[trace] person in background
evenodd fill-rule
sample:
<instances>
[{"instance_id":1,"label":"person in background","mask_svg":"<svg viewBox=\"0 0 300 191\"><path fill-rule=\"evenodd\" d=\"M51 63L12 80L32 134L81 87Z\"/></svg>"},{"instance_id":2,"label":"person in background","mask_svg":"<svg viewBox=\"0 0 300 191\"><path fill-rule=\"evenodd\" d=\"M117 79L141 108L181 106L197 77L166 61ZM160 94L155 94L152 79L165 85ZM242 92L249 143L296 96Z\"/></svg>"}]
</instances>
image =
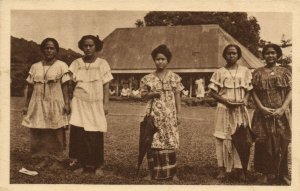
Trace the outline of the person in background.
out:
<instances>
[{"instance_id":1,"label":"person in background","mask_svg":"<svg viewBox=\"0 0 300 191\"><path fill-rule=\"evenodd\" d=\"M129 89L127 84L125 84L121 91L121 97L129 97L131 92L130 89Z\"/></svg>"},{"instance_id":2,"label":"person in background","mask_svg":"<svg viewBox=\"0 0 300 191\"><path fill-rule=\"evenodd\" d=\"M289 69L279 66L276 64L278 60L282 55L282 50L278 45L272 44L267 44L262 51L262 55L266 62L266 66L256 69L253 73L253 87L254 85L253 97L257 107L253 115L252 124L253 129L257 137L255 145L254 164L254 169L264 175L258 180L263 183L271 183L276 177L278 180L285 181L285 178L288 174L288 169L287 158L288 148L291 138L291 124L290 120L291 115L289 106L292 100L292 77Z\"/></svg>"},{"instance_id":3,"label":"person in background","mask_svg":"<svg viewBox=\"0 0 300 191\"><path fill-rule=\"evenodd\" d=\"M175 151L179 145L178 119L181 109L180 93L184 88L181 82L181 78L176 74L168 70L167 67L171 59L172 55L169 49L166 45L160 45L152 51L151 55L156 67L156 71L145 76L141 79L140 86L142 98L148 100L146 108L146 114L154 115L154 121L155 125L159 130L153 136L153 141L150 149L147 154L148 163L150 174L144 179L167 180L165 179L177 180L176 171L176 156ZM151 114L150 112L151 104L153 109Z\"/></svg>"},{"instance_id":4,"label":"person in background","mask_svg":"<svg viewBox=\"0 0 300 191\"><path fill-rule=\"evenodd\" d=\"M238 178L244 179L240 158L233 143L232 145L231 137L235 132L237 127L242 125L246 126L249 125L248 112L246 108L248 98L250 94L249 93L253 88L251 81L252 79L251 71L247 68L239 65L236 61L241 58L242 54L240 47L234 44L229 44L224 48L223 57L226 61L226 65L215 72L211 77L209 87L211 96L216 99L218 103L215 116L215 130L213 135L216 137L216 153L219 170L218 179L222 179L226 177L226 173L230 173L233 169L237 169Z\"/></svg>"},{"instance_id":5,"label":"person in background","mask_svg":"<svg viewBox=\"0 0 300 191\"><path fill-rule=\"evenodd\" d=\"M104 161L104 132L107 132L107 123L105 115L108 113L109 89L109 83L113 78L109 65L106 60L97 57L97 52L102 49L102 42L98 36L88 35L82 37L77 46L84 52L84 56L73 61L69 68L72 80L75 84L74 89L74 95L72 101L72 108L70 120L71 127L70 132L69 157L75 160L69 165L77 167L73 172L80 174L85 171L94 173L99 176L104 175L103 171Z\"/></svg>"},{"instance_id":6,"label":"person in background","mask_svg":"<svg viewBox=\"0 0 300 191\"><path fill-rule=\"evenodd\" d=\"M61 168L63 160L66 158L64 154L65 148L65 128L68 124L68 120L67 116L70 112L70 108L68 94L68 82L70 79L68 72L68 67L66 63L56 59L56 56L59 51L59 43L53 38L46 38L41 43L40 48L44 58L43 60L32 65L30 69L28 78L26 80L27 82L25 94L26 98L25 108L23 109L24 117L22 123L22 125L30 129L31 153L32 158L39 158L42 160L39 164L35 165L35 168L40 169L51 165L51 168Z\"/></svg>"},{"instance_id":7,"label":"person in background","mask_svg":"<svg viewBox=\"0 0 300 191\"><path fill-rule=\"evenodd\" d=\"M204 98L205 94L204 82L202 78L199 78L199 79L195 81L196 87L196 97L199 98Z\"/></svg>"},{"instance_id":8,"label":"person in background","mask_svg":"<svg viewBox=\"0 0 300 191\"><path fill-rule=\"evenodd\" d=\"M185 89L182 91L182 97L184 98L188 97L189 93L189 91Z\"/></svg>"},{"instance_id":9,"label":"person in background","mask_svg":"<svg viewBox=\"0 0 300 191\"><path fill-rule=\"evenodd\" d=\"M109 91L110 96L112 96L116 95L116 92L112 86L111 88L110 86Z\"/></svg>"}]
</instances>

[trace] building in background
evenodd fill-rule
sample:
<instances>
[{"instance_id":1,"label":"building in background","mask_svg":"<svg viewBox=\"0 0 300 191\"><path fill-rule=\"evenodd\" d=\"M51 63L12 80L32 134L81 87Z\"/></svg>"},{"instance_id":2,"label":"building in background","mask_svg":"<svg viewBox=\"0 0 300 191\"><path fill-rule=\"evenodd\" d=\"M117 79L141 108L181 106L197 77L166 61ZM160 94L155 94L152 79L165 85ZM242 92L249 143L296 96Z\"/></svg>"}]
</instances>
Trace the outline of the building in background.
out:
<instances>
[{"instance_id":1,"label":"building in background","mask_svg":"<svg viewBox=\"0 0 300 191\"><path fill-rule=\"evenodd\" d=\"M111 85L116 91L118 96L125 83L131 89L139 86L140 79L145 75L154 71L155 66L151 56L151 51L161 44L166 44L170 49L173 56L168 68L182 77L182 83L189 92L189 96L196 97L195 81L201 77L204 81L205 88L206 87L213 72L225 65L225 61L222 56L224 47L229 44L236 44L240 46L242 51L242 57L238 62L242 65L252 69L263 66L259 59L254 56L251 52L226 32L218 25L189 25L187 26L160 26L150 27L128 28L119 28L115 30L104 39L104 46L99 56L107 60L111 67L114 79Z\"/></svg>"}]
</instances>

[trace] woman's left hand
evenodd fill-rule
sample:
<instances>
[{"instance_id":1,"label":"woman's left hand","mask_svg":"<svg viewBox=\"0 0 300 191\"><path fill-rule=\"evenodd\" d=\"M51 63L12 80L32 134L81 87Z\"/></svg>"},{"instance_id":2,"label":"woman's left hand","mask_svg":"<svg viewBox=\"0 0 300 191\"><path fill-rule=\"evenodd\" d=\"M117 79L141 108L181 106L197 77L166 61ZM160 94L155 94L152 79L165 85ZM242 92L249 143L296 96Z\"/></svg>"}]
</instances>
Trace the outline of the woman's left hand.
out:
<instances>
[{"instance_id":1,"label":"woman's left hand","mask_svg":"<svg viewBox=\"0 0 300 191\"><path fill-rule=\"evenodd\" d=\"M285 109L281 107L277 109L276 108L272 115L276 117L280 117L284 114L285 110Z\"/></svg>"},{"instance_id":2,"label":"woman's left hand","mask_svg":"<svg viewBox=\"0 0 300 191\"><path fill-rule=\"evenodd\" d=\"M248 100L247 99L243 99L239 101L241 103L246 106L248 105Z\"/></svg>"},{"instance_id":3,"label":"woman's left hand","mask_svg":"<svg viewBox=\"0 0 300 191\"><path fill-rule=\"evenodd\" d=\"M69 115L71 113L71 109L69 104L65 104L64 108L63 109L64 113L67 115Z\"/></svg>"},{"instance_id":4,"label":"woman's left hand","mask_svg":"<svg viewBox=\"0 0 300 191\"><path fill-rule=\"evenodd\" d=\"M182 121L182 117L178 115L177 116L177 125L180 125Z\"/></svg>"},{"instance_id":5,"label":"woman's left hand","mask_svg":"<svg viewBox=\"0 0 300 191\"><path fill-rule=\"evenodd\" d=\"M103 107L104 111L104 114L107 115L108 115L109 111L108 112L108 108L105 104Z\"/></svg>"}]
</instances>

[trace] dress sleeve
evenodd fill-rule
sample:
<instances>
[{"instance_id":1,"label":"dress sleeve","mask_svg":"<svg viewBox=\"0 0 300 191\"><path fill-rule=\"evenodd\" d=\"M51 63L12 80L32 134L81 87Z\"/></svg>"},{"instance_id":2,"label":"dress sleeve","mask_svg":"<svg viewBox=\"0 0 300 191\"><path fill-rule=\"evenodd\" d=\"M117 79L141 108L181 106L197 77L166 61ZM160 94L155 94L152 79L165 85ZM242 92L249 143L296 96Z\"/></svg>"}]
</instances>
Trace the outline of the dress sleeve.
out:
<instances>
[{"instance_id":1,"label":"dress sleeve","mask_svg":"<svg viewBox=\"0 0 300 191\"><path fill-rule=\"evenodd\" d=\"M208 88L213 90L217 92L219 92L220 88L224 87L223 86L223 84L221 82L221 77L219 71L215 71L217 72L214 72L210 80L210 85L209 83Z\"/></svg>"},{"instance_id":2,"label":"dress sleeve","mask_svg":"<svg viewBox=\"0 0 300 191\"><path fill-rule=\"evenodd\" d=\"M102 73L101 77L102 75L102 83L105 84L113 79L113 76L112 76L110 67L106 60L104 60L102 64L103 64L103 67L101 71Z\"/></svg>"},{"instance_id":3,"label":"dress sleeve","mask_svg":"<svg viewBox=\"0 0 300 191\"><path fill-rule=\"evenodd\" d=\"M252 75L250 70L248 69L246 69L245 76L245 85L244 86L247 91L249 91L253 89L252 80Z\"/></svg>"},{"instance_id":4,"label":"dress sleeve","mask_svg":"<svg viewBox=\"0 0 300 191\"><path fill-rule=\"evenodd\" d=\"M29 84L34 84L34 79L35 69L34 65L32 65L28 73L29 74L26 80Z\"/></svg>"},{"instance_id":5,"label":"dress sleeve","mask_svg":"<svg viewBox=\"0 0 300 191\"><path fill-rule=\"evenodd\" d=\"M292 88L292 75L290 71L286 68L284 68L284 72L282 76L282 78L277 80L277 85L278 87L287 88L289 90L293 89Z\"/></svg>"},{"instance_id":6,"label":"dress sleeve","mask_svg":"<svg viewBox=\"0 0 300 191\"><path fill-rule=\"evenodd\" d=\"M62 84L70 80L71 79L69 73L69 69L66 63L62 62L61 67L61 75L62 73L61 82Z\"/></svg>"},{"instance_id":7,"label":"dress sleeve","mask_svg":"<svg viewBox=\"0 0 300 191\"><path fill-rule=\"evenodd\" d=\"M73 80L75 83L76 79L76 75L78 68L77 70L78 65L77 67L77 62L78 61L74 60L69 67L69 70L68 68L70 79Z\"/></svg>"},{"instance_id":8,"label":"dress sleeve","mask_svg":"<svg viewBox=\"0 0 300 191\"><path fill-rule=\"evenodd\" d=\"M180 92L185 89L184 88L184 87L182 83L181 82L181 77L178 75L174 73L173 77L171 81L172 85L172 89L173 88L175 92Z\"/></svg>"}]
</instances>

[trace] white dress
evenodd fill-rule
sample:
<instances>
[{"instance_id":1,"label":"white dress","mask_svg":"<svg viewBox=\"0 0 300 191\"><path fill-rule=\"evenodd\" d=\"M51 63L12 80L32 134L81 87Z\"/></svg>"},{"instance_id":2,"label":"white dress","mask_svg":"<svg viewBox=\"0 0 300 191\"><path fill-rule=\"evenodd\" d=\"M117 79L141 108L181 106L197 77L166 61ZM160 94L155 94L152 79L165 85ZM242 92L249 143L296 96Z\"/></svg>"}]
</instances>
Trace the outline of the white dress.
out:
<instances>
[{"instance_id":1,"label":"white dress","mask_svg":"<svg viewBox=\"0 0 300 191\"><path fill-rule=\"evenodd\" d=\"M65 104L61 84L71 79L68 74L68 68L67 64L61 61L57 60L50 66L43 66L41 61L32 65L30 69L28 78L26 80L28 83L33 85L33 91L28 108L27 115L23 118L22 125L30 128L47 129L57 129L68 125L68 120L66 115L64 114L63 109Z\"/></svg>"},{"instance_id":2,"label":"white dress","mask_svg":"<svg viewBox=\"0 0 300 191\"><path fill-rule=\"evenodd\" d=\"M71 111L70 124L80 127L84 128L85 131L99 132L107 132L107 124L104 111L103 104L103 85L112 80L113 78L109 65L105 59L98 58L92 63L85 63L81 57L72 62L69 68L71 75L72 79L76 84L74 91L71 107Z\"/></svg>"},{"instance_id":3,"label":"white dress","mask_svg":"<svg viewBox=\"0 0 300 191\"><path fill-rule=\"evenodd\" d=\"M235 133L237 126L249 124L249 115L247 110L245 106L238 106L238 107L229 109L223 103L218 103L216 110L215 119L215 128L214 135L217 139L216 140L216 153L219 167L225 167L226 171L229 172L234 168L242 168L239 156L234 146L231 141L231 135ZM253 87L251 83L252 78L251 71L247 68L242 66L238 66L237 70L233 69L229 70L223 67L217 70L212 76L208 87L216 92L224 98L234 101L238 101L242 100L245 96L247 91L250 91Z\"/></svg>"}]
</instances>

